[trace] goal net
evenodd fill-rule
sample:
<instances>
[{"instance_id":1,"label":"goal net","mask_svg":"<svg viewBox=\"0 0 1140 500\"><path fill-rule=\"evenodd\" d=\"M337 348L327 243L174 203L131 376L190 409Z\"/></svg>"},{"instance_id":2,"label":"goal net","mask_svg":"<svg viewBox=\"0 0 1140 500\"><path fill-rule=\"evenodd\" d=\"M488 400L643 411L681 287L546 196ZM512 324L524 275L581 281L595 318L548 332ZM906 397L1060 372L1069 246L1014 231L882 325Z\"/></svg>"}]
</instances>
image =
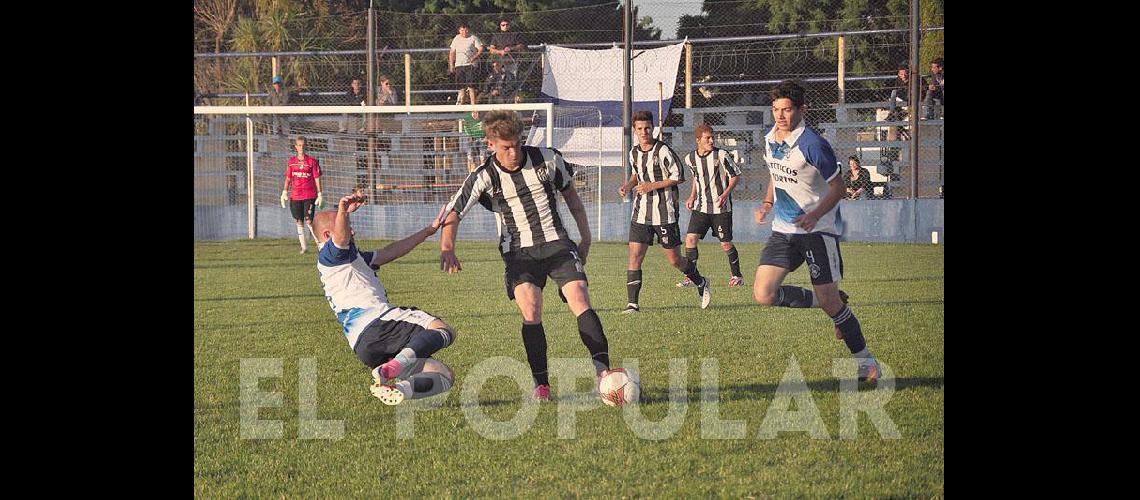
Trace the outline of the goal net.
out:
<instances>
[{"instance_id":1,"label":"goal net","mask_svg":"<svg viewBox=\"0 0 1140 500\"><path fill-rule=\"evenodd\" d=\"M359 239L400 239L430 223L473 170L489 153L478 119L492 109L509 109L518 112L524 123L523 141L529 145L554 147L572 145L566 153L574 171L575 186L586 206L593 234L598 235L600 191L600 139L593 144L582 130L601 130L601 116L596 108L559 107L546 103L420 106L195 106L195 239L294 238L296 226L288 209L279 206L288 159L294 155L293 138L305 136L307 153L320 161L324 210L335 209L338 198L357 189L367 196L367 204L353 215L353 227ZM461 227L458 238L469 240L497 240L494 214L479 208L470 210ZM575 239L579 233L564 203L559 203L568 230Z\"/></svg>"}]
</instances>

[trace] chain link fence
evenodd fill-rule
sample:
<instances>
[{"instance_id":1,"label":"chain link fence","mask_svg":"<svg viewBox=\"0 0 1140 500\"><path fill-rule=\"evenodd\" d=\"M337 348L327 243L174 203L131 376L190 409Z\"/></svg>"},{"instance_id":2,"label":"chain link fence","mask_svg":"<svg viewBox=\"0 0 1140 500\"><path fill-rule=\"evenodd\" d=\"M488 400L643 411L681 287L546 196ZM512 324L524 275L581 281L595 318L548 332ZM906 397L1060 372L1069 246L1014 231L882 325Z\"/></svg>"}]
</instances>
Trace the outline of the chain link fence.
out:
<instances>
[{"instance_id":1,"label":"chain link fence","mask_svg":"<svg viewBox=\"0 0 1140 500\"><path fill-rule=\"evenodd\" d=\"M873 199L941 198L944 190L944 99L925 105L931 60L944 54L942 3L923 2L920 66L909 73L923 84L916 99L908 99L899 67L905 67L910 54L908 1L845 2L831 14L810 10L810 5L766 5L761 11L755 1L635 2L638 51L689 38L691 53L682 56L663 136L680 153L694 148L692 129L704 121L716 129L717 146L736 152L744 167L744 177L735 194L742 201L758 200L768 182L763 160L763 136L773 126L768 92L776 82L795 78L805 85L808 103L806 121L828 138L843 169L852 156L871 172L872 189L864 198ZM283 77L290 105L359 105L358 98L349 95L350 80L365 77L365 86L387 77L398 104L455 104L459 87L448 70L448 47L462 23L484 46L477 84L481 103L488 102L491 87L484 84L491 63L501 60L513 74L497 102L540 101L543 80L543 44L599 50L622 46L622 4L614 2L521 13L413 13L375 10L374 82L368 82L368 14L366 10L337 9L330 2L321 12L294 8L287 16L265 12L239 16L224 31L199 15L199 4L207 2L196 0L195 105L266 105L274 74ZM230 182L233 186L212 186L209 203L240 205L245 200L235 173L246 169L240 149L225 158L223 170L232 171L208 182ZM488 51L501 22L527 47L506 58ZM918 179L910 165L911 129L906 119L913 108L924 118L919 121ZM620 169L599 168L603 203L617 201L613 179L621 179ZM593 74L582 74L574 83L588 89L598 86ZM333 122L317 126L320 133L338 134ZM691 86L686 88L686 56L691 56ZM268 134L271 124L255 123L255 134Z\"/></svg>"}]
</instances>

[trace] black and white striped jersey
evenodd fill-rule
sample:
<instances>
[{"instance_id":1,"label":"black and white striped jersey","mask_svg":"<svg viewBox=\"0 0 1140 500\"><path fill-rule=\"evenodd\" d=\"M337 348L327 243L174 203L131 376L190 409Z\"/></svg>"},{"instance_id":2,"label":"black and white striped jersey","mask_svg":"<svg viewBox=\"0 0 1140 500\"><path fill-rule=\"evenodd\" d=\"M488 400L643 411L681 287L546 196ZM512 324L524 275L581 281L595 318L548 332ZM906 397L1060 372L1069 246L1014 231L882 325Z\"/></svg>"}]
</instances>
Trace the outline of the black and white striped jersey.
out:
<instances>
[{"instance_id":1,"label":"black and white striped jersey","mask_svg":"<svg viewBox=\"0 0 1140 500\"><path fill-rule=\"evenodd\" d=\"M649 151L642 151L637 143L632 147L627 158L632 170L636 174L639 183L650 183L665 180L685 181L684 172L675 152L664 142L657 139ZM678 222L679 210L678 211L679 187L675 185L670 187L658 189L645 194L633 190L635 197L631 221L647 225L662 225Z\"/></svg>"},{"instance_id":2,"label":"black and white striped jersey","mask_svg":"<svg viewBox=\"0 0 1140 500\"><path fill-rule=\"evenodd\" d=\"M693 172L693 180L697 196L692 210L708 214L728 213L732 211L731 193L723 207L717 206L717 199L725 192L730 178L739 176L741 172L728 151L715 147L705 156L699 155L697 151L692 151L683 158L684 163Z\"/></svg>"},{"instance_id":3,"label":"black and white striped jersey","mask_svg":"<svg viewBox=\"0 0 1140 500\"><path fill-rule=\"evenodd\" d=\"M461 219L482 197L486 207L496 214L501 254L551 241L570 238L559 216L555 193L572 187L572 172L560 153L548 148L523 146L520 153L523 157L520 168L513 172L505 171L493 154L479 167L470 174L445 208L444 215L454 210Z\"/></svg>"}]
</instances>

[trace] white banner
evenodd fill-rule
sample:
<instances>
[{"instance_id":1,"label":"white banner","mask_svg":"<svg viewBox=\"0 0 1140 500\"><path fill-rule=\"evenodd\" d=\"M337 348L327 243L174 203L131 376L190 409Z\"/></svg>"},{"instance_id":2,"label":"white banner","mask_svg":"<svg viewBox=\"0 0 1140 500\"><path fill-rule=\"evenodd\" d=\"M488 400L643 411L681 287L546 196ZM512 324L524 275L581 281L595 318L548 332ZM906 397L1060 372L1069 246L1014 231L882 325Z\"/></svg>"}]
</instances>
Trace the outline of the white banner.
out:
<instances>
[{"instance_id":1,"label":"white banner","mask_svg":"<svg viewBox=\"0 0 1140 500\"><path fill-rule=\"evenodd\" d=\"M548 45L545 49L545 57L542 93L558 99L574 101L623 101L622 76L623 49L617 47L603 50L574 49ZM658 81L663 84L663 97L667 100L672 98L677 82L681 54L684 41L676 44L653 49L633 51L633 101L655 101L659 98Z\"/></svg>"}]
</instances>

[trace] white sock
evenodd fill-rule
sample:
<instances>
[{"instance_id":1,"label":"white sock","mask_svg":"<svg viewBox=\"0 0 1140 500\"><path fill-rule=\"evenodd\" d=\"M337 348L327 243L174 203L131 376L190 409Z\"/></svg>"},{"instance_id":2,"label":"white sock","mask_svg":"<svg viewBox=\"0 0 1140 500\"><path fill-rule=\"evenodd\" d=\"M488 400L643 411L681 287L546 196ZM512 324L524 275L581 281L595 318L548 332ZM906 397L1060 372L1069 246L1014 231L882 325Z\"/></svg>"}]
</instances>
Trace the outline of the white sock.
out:
<instances>
[{"instance_id":1,"label":"white sock","mask_svg":"<svg viewBox=\"0 0 1140 500\"><path fill-rule=\"evenodd\" d=\"M402 367L407 367L415 363L418 359L415 351L410 348L404 348L394 357L399 363L400 361Z\"/></svg>"},{"instance_id":2,"label":"white sock","mask_svg":"<svg viewBox=\"0 0 1140 500\"><path fill-rule=\"evenodd\" d=\"M306 225L310 234L313 237L315 244L319 245L319 240L316 235L314 231L310 222L306 221L305 225Z\"/></svg>"},{"instance_id":3,"label":"white sock","mask_svg":"<svg viewBox=\"0 0 1140 500\"><path fill-rule=\"evenodd\" d=\"M297 236L301 246L303 250L307 248L306 238L304 232L304 227L301 225L297 225Z\"/></svg>"}]
</instances>

